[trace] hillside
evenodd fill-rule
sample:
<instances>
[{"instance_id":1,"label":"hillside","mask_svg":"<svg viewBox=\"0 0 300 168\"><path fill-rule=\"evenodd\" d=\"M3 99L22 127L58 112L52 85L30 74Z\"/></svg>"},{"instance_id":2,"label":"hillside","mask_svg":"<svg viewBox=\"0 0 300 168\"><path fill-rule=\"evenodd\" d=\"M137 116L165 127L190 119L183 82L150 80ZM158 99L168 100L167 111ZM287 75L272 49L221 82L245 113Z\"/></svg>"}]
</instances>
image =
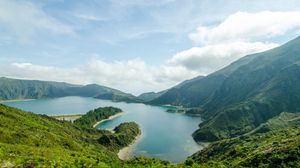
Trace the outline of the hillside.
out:
<instances>
[{"instance_id":1,"label":"hillside","mask_svg":"<svg viewBox=\"0 0 300 168\"><path fill-rule=\"evenodd\" d=\"M110 133L109 131L92 129L87 129L76 126L69 122L60 121L44 115L39 115L23 111L13 108L5 106L0 104L0 167L6 166L11 167L15 166L20 167L67 167L71 166L82 167L144 167L145 165L155 167L163 167L171 164L167 162L156 159L142 158L136 158L126 162L119 160L115 151L108 148L116 148L102 142L106 147L105 147L99 143L99 138ZM136 132L136 125L132 123L124 123L116 128L116 137L127 134L133 129L133 132ZM127 139L123 139L124 144L119 144L118 148L124 147L132 141Z\"/></svg>"},{"instance_id":2,"label":"hillside","mask_svg":"<svg viewBox=\"0 0 300 168\"><path fill-rule=\"evenodd\" d=\"M199 107L200 105L205 103L212 93L219 87L221 82L225 79L225 76L222 74L218 75L214 75L205 77L197 78L193 80L188 82L184 82L178 86L170 89L165 93L160 96L157 98L150 101L148 102L151 104L158 104L160 105L169 104L177 106L195 107Z\"/></svg>"},{"instance_id":3,"label":"hillside","mask_svg":"<svg viewBox=\"0 0 300 168\"><path fill-rule=\"evenodd\" d=\"M283 113L271 119L266 123L262 124L257 130L249 134L236 138L224 140L214 143L203 150L191 156L186 162L203 164L209 167L298 167L300 164L300 117L300 113Z\"/></svg>"},{"instance_id":4,"label":"hillside","mask_svg":"<svg viewBox=\"0 0 300 168\"><path fill-rule=\"evenodd\" d=\"M201 107L200 112L205 121L199 125L199 129L193 134L195 141L213 141L236 136L246 133L254 129L262 123L284 111L291 112L299 111L300 107L300 76L297 74L300 74L300 37L299 37L279 47L264 52L251 55L244 57L228 66L220 70L205 77L186 84L178 88L168 90L167 92L151 102L155 104L166 104L183 105L189 107Z\"/></svg>"},{"instance_id":5,"label":"hillside","mask_svg":"<svg viewBox=\"0 0 300 168\"><path fill-rule=\"evenodd\" d=\"M254 130L248 134L263 133L269 132L271 131L275 131L280 129L292 127L296 128L300 127L300 113L290 113L284 112L279 115L273 118L262 124Z\"/></svg>"},{"instance_id":6,"label":"hillside","mask_svg":"<svg viewBox=\"0 0 300 168\"><path fill-rule=\"evenodd\" d=\"M96 139L103 134L102 131L92 131L88 132L75 127L71 123L59 121L49 117L21 111L20 110L2 105L0 105L0 124L0 148L1 146L0 155L0 160L3 162L9 162L15 165L26 165L30 164L35 166L48 164L53 166L55 165L60 166L74 164L81 164L85 165L89 164L96 165L106 165L110 162L114 162L118 163L118 160L115 154L107 150L102 146L97 143ZM96 152L97 150L102 152Z\"/></svg>"},{"instance_id":7,"label":"hillside","mask_svg":"<svg viewBox=\"0 0 300 168\"><path fill-rule=\"evenodd\" d=\"M226 79L210 99L208 103L204 104L202 108L204 109L202 116L208 120L200 124L200 129L194 133L195 139L199 141L204 140L213 140L236 136L250 131L254 129L262 123L284 111L291 112L297 112L300 108L300 95L300 76L298 75L300 72L300 67L299 63L300 59L300 38L297 38L280 47L262 53L256 54L254 59L247 64L242 66L229 75Z\"/></svg>"},{"instance_id":8,"label":"hillside","mask_svg":"<svg viewBox=\"0 0 300 168\"><path fill-rule=\"evenodd\" d=\"M164 103L162 102L167 102L172 101L171 96L170 97L165 93L173 92L173 91L181 88L181 87L199 80L202 78L203 78L203 76L199 76L189 80L186 80L176 85L169 89L164 90L159 92L149 92L140 94L138 97L140 100L146 103L154 104L158 104L162 105L167 104L173 104L171 103ZM180 103L178 104L174 104L177 105L181 105ZM178 98L180 98L180 95L178 95ZM163 95L165 96L162 96ZM165 99L167 100L164 100Z\"/></svg>"},{"instance_id":9,"label":"hillside","mask_svg":"<svg viewBox=\"0 0 300 168\"><path fill-rule=\"evenodd\" d=\"M240 67L247 64L252 60L260 54L252 54L254 55L249 55L242 58L232 63L228 66L207 76L199 76L195 78L188 80L184 81L180 84L170 89L166 89L168 91L155 99L153 99L150 103L162 105L169 104L178 106L195 107L203 106L207 102L211 99L210 98L221 85L224 80L236 70Z\"/></svg>"},{"instance_id":10,"label":"hillside","mask_svg":"<svg viewBox=\"0 0 300 168\"><path fill-rule=\"evenodd\" d=\"M23 99L27 99L50 98L68 96L75 96L92 97L101 99L105 99L115 101L138 102L139 100L134 96L130 94L125 93L118 90L103 86L94 84L86 85L84 86L80 85L76 85L60 82L53 82L33 80L23 80L13 79L2 77L0 80L0 100Z\"/></svg>"}]
</instances>

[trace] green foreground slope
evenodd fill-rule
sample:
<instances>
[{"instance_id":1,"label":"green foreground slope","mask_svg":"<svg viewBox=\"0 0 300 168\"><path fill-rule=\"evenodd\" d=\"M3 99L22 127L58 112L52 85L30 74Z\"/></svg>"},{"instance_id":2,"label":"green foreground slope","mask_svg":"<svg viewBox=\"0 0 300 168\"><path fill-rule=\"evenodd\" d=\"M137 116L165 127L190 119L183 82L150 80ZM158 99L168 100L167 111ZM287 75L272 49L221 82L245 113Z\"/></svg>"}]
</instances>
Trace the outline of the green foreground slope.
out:
<instances>
[{"instance_id":1,"label":"green foreground slope","mask_svg":"<svg viewBox=\"0 0 300 168\"><path fill-rule=\"evenodd\" d=\"M41 167L47 166L48 167L122 167L139 167L143 164L156 167L162 167L170 163L155 159L141 158L137 158L131 161L125 162L119 160L116 153L108 149L109 145L105 147L99 143L99 138L110 133L109 131L92 129L87 129L68 122L59 121L50 117L26 112L13 108L2 105L0 105L0 166ZM132 127L136 128L136 125L124 123L119 130L117 137L121 134L123 135L131 131L127 129ZM125 139L129 141L124 144L120 144L119 149L132 141L132 139Z\"/></svg>"},{"instance_id":2,"label":"green foreground slope","mask_svg":"<svg viewBox=\"0 0 300 168\"><path fill-rule=\"evenodd\" d=\"M41 165L57 166L72 165L83 165L81 166L95 165L104 166L113 163L118 164L119 161L114 153L107 150L101 145L97 143L97 138L102 135L102 131L92 130L84 130L73 126L71 123L59 121L49 117L21 111L20 110L2 105L0 105L0 159L2 163L9 162L15 165L32 165L36 166Z\"/></svg>"},{"instance_id":3,"label":"green foreground slope","mask_svg":"<svg viewBox=\"0 0 300 168\"><path fill-rule=\"evenodd\" d=\"M211 167L273 167L299 167L300 163L300 113L283 113L278 116L271 119L267 122L261 125L255 130L249 133L236 138L223 140L212 144L203 150L191 156L188 160L190 162L194 162Z\"/></svg>"}]
</instances>

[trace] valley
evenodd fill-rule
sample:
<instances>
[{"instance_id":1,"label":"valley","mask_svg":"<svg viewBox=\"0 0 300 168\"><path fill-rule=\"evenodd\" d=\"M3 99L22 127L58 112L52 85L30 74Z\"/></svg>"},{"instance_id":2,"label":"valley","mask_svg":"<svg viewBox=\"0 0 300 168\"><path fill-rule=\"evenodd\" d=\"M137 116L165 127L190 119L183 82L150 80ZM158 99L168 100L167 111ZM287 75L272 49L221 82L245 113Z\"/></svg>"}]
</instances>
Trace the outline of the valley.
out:
<instances>
[{"instance_id":1,"label":"valley","mask_svg":"<svg viewBox=\"0 0 300 168\"><path fill-rule=\"evenodd\" d=\"M74 85L66 83L22 80L5 78L0 78L0 96L2 103L0 110L0 160L3 165L33 165L39 167L45 164L56 166L74 165L104 167L236 167L299 167L300 136L299 130L300 91L299 86L300 78L300 36L282 46L263 52L246 56L224 68L205 77L201 76L181 83L169 89L156 93L152 92L136 96L122 92L118 90L98 85ZM62 121L61 117L73 117L74 122ZM122 148L130 146L127 151L119 153ZM48 116L61 116L60 121Z\"/></svg>"},{"instance_id":2,"label":"valley","mask_svg":"<svg viewBox=\"0 0 300 168\"><path fill-rule=\"evenodd\" d=\"M7 102L4 104L28 111L30 111L41 114L45 114L49 116L62 114L66 115L75 114L84 114L92 109L111 106L121 109L124 112L116 113L121 115L111 120L107 120L95 126L100 129L112 130L121 123L134 121L139 124L141 131L141 135L137 144L134 144L134 148L128 152L131 159L134 156L145 156L158 158L175 162L182 162L187 157L204 147L195 143L191 135L196 130L201 118L199 117L190 116L180 113L168 113L166 108L135 103L115 102L107 100L102 100L93 98L79 97L65 97L61 98L41 99L30 101ZM84 122L85 124L90 126L95 124L98 119L96 118L93 120L88 122ZM107 117L100 119L102 120Z\"/></svg>"}]
</instances>

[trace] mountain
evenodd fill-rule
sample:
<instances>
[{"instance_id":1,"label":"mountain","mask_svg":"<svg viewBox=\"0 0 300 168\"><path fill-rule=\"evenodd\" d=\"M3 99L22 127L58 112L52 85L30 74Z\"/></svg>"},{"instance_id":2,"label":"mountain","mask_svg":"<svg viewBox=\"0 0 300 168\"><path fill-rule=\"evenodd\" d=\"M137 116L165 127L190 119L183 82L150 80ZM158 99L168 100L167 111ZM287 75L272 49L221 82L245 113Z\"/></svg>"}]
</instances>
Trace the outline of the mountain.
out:
<instances>
[{"instance_id":1,"label":"mountain","mask_svg":"<svg viewBox=\"0 0 300 168\"><path fill-rule=\"evenodd\" d=\"M192 134L196 141L213 141L241 135L254 129L262 123L284 111L291 112L296 112L300 110L300 54L300 37L299 37L279 47L260 53L249 55L244 57L222 69L205 77L183 85L181 87L168 90L167 92L150 102L156 104L170 104L201 108L200 112L205 121L199 125L199 129Z\"/></svg>"},{"instance_id":2,"label":"mountain","mask_svg":"<svg viewBox=\"0 0 300 168\"><path fill-rule=\"evenodd\" d=\"M68 96L75 96L92 97L102 99L106 99L115 101L138 102L139 100L134 96L115 89L99 85L93 84L82 86L84 85L75 85L62 82L55 82L32 80L25 80L13 79L2 77L0 80L0 100L23 99L27 99L50 98Z\"/></svg>"},{"instance_id":3,"label":"mountain","mask_svg":"<svg viewBox=\"0 0 300 168\"><path fill-rule=\"evenodd\" d=\"M300 71L300 37L277 48L250 56L252 58L250 62L239 67L226 78L215 92L207 103L202 106L203 111L202 116L207 120L200 124L200 129L193 134L194 138L199 141L204 140L215 140L238 136L254 129L262 123L284 111L291 112L296 112L300 110L300 75L299 77Z\"/></svg>"},{"instance_id":4,"label":"mountain","mask_svg":"<svg viewBox=\"0 0 300 168\"><path fill-rule=\"evenodd\" d=\"M210 98L214 93L221 85L224 80L232 73L240 67L249 63L253 59L259 55L252 55L246 56L232 63L228 66L207 76L199 76L193 79L187 80L176 86L168 90L163 94L155 99L148 102L152 104L157 104L161 105L168 104L179 106L192 107L200 107L210 100Z\"/></svg>"}]
</instances>

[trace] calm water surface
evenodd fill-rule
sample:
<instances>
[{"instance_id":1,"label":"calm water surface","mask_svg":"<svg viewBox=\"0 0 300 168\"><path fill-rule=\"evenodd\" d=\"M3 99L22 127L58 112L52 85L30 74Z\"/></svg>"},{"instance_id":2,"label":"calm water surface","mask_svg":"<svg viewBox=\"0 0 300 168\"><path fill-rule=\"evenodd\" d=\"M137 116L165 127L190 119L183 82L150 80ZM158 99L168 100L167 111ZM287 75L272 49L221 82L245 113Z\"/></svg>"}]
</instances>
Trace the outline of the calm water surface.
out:
<instances>
[{"instance_id":1,"label":"calm water surface","mask_svg":"<svg viewBox=\"0 0 300 168\"><path fill-rule=\"evenodd\" d=\"M135 143L130 155L135 156L140 155L158 158L175 162L179 162L184 160L190 155L201 149L202 147L196 144L192 138L191 134L197 129L198 125L202 120L198 117L193 117L182 114L174 113L168 113L163 107L153 106L142 104L134 103L112 102L112 101L81 97L62 97L64 98L44 99L24 101L6 102L4 104L22 109L22 110L31 111L35 113L51 115L76 114L83 114L92 109L99 107L112 106L120 108L124 111L124 114L112 120L104 122L97 126L99 128L108 129L112 129L119 124L123 122L134 121L140 125L142 132L140 140Z\"/></svg>"}]
</instances>

